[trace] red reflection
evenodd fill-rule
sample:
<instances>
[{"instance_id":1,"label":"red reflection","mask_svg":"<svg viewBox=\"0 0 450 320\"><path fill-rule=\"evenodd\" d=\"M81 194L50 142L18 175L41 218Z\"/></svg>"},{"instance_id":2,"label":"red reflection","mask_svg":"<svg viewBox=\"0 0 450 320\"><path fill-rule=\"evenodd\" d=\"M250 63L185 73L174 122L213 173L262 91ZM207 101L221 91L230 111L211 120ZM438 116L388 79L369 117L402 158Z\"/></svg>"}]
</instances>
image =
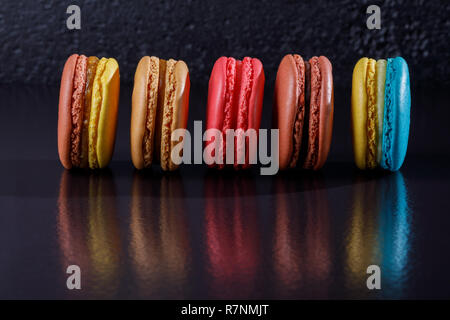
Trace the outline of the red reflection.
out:
<instances>
[{"instance_id":1,"label":"red reflection","mask_svg":"<svg viewBox=\"0 0 450 320\"><path fill-rule=\"evenodd\" d=\"M88 235L87 229L88 221L86 213L87 211L87 203L80 201L76 198L88 198L89 183L89 179L85 177L71 175L66 169L61 176L58 201L57 204L58 214L57 218L58 234L59 243L62 255L62 259L61 264L64 269L62 274L65 274L65 270L67 266L76 264L83 270L89 270L89 253L87 241Z\"/></svg>"},{"instance_id":2,"label":"red reflection","mask_svg":"<svg viewBox=\"0 0 450 320\"><path fill-rule=\"evenodd\" d=\"M256 199L252 193L255 189L252 181L245 177L235 177L228 179L219 174L205 179L205 220L207 253L209 274L212 278L210 284L214 295L218 297L228 297L236 298L248 296L250 292L254 292L257 269L260 265L258 225L257 213L258 211Z\"/></svg>"}]
</instances>

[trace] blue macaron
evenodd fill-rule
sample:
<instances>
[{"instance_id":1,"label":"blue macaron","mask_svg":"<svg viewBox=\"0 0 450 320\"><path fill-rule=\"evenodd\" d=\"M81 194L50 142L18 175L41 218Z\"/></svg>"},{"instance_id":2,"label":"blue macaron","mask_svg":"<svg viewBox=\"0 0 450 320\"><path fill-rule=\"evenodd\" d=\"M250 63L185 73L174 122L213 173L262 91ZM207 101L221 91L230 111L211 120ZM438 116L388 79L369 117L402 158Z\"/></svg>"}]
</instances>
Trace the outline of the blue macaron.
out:
<instances>
[{"instance_id":1,"label":"blue macaron","mask_svg":"<svg viewBox=\"0 0 450 320\"><path fill-rule=\"evenodd\" d=\"M381 167L387 170L394 171L399 170L402 165L405 158L408 143L410 122L410 109L411 103L410 88L410 84L408 66L405 60L400 56L395 58L388 58L387 63L385 89L385 101L383 126Z\"/></svg>"}]
</instances>

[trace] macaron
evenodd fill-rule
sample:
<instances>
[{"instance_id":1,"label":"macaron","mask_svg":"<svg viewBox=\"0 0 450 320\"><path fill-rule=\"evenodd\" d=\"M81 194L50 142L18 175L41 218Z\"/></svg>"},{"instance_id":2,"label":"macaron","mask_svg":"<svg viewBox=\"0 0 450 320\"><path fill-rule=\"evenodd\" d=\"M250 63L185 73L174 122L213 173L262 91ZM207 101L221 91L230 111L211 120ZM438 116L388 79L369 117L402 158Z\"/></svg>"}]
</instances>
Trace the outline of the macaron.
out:
<instances>
[{"instance_id":1,"label":"macaron","mask_svg":"<svg viewBox=\"0 0 450 320\"><path fill-rule=\"evenodd\" d=\"M279 66L275 84L273 118L273 127L279 130L279 166L280 170L301 166L306 169L319 170L326 161L329 151L332 137L334 106L334 95L332 71L332 65L325 56L313 57L307 62L299 54L288 54L282 60Z\"/></svg>"},{"instance_id":2,"label":"macaron","mask_svg":"<svg viewBox=\"0 0 450 320\"><path fill-rule=\"evenodd\" d=\"M173 59L165 60L154 57L145 56L139 61L135 74L132 98L132 106L130 136L131 154L132 162L137 169L149 168L154 160L160 163L161 167L164 171L174 170L179 166L172 162L171 154L174 147L185 140L172 141L171 136L176 129L186 129L188 117L190 84L189 71L185 62L181 60L177 61Z\"/></svg>"},{"instance_id":3,"label":"macaron","mask_svg":"<svg viewBox=\"0 0 450 320\"><path fill-rule=\"evenodd\" d=\"M231 57L220 57L214 64L210 78L207 104L206 137L205 148L212 148L209 150L221 150L222 160L214 154L205 153L206 162L212 167L223 168L232 162L235 169L250 167L250 160L256 156L256 145L261 119L265 77L262 62L256 58L246 57L241 61ZM227 148L226 135L229 129L235 130L235 139L234 148ZM215 129L222 133L222 140L213 138L211 129ZM253 131L255 139L250 145L249 137ZM227 159L235 159L227 162Z\"/></svg>"},{"instance_id":4,"label":"macaron","mask_svg":"<svg viewBox=\"0 0 450 320\"><path fill-rule=\"evenodd\" d=\"M106 167L112 158L115 141L119 94L120 89L119 68L117 61L112 58L87 57L83 55L72 54L66 62L62 74L59 101L58 126L58 151L60 160L65 169L78 168L89 168L93 169Z\"/></svg>"},{"instance_id":5,"label":"macaron","mask_svg":"<svg viewBox=\"0 0 450 320\"><path fill-rule=\"evenodd\" d=\"M364 57L357 62L353 71L351 107L352 113L352 127L354 154L355 163L359 169L373 169L379 167L392 171L399 170L405 159L408 143L410 120L410 107L411 103L408 65L404 59L400 57L377 60Z\"/></svg>"}]
</instances>

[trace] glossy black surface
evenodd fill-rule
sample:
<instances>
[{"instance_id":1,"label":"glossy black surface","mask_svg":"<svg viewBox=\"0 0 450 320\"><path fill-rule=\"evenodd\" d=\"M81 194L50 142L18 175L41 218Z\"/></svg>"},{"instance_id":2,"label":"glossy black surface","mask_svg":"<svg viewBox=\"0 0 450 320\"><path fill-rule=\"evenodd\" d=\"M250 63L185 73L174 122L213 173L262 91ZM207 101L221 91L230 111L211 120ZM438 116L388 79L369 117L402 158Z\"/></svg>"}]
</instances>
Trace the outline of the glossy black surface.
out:
<instances>
[{"instance_id":1,"label":"glossy black surface","mask_svg":"<svg viewBox=\"0 0 450 320\"><path fill-rule=\"evenodd\" d=\"M56 131L58 88L2 86L0 116L0 298L290 298L450 298L450 207L448 199L450 169L448 156L438 152L437 141L448 147L448 127L443 126L447 119L436 116L443 106L445 91L435 91L431 100L427 99L431 91L416 89L414 102L410 148L402 172L391 174L379 171L365 173L355 169L352 160L349 125L349 88L336 88L336 115L332 149L325 169L315 173L296 170L272 176L261 176L256 168L246 172L208 170L204 165L186 165L176 172L164 175L157 167L145 172L135 172L129 159L128 144L130 87L122 87L117 146L114 160L107 170L95 172L63 170L57 159ZM195 87L191 96L190 121L204 119L205 89ZM75 263L82 268L82 291L66 290L66 267ZM380 265L382 272L382 290L370 292L366 287L366 267L372 264ZM271 87L264 103L263 127L270 125ZM424 140L425 132L434 141L432 146Z\"/></svg>"}]
</instances>

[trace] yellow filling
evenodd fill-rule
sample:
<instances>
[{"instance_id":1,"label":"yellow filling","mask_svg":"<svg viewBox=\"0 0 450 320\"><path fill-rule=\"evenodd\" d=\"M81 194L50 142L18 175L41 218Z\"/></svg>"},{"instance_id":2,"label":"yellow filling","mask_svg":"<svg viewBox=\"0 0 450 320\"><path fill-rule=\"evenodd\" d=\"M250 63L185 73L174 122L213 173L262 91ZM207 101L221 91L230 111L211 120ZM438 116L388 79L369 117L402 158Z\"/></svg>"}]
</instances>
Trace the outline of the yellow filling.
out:
<instances>
[{"instance_id":1,"label":"yellow filling","mask_svg":"<svg viewBox=\"0 0 450 320\"><path fill-rule=\"evenodd\" d=\"M372 169L377 166L377 146L376 135L377 119L376 96L376 68L375 70L376 62L374 59L369 59L367 66L366 80L367 100L367 149L366 158L367 168Z\"/></svg>"}]
</instances>

